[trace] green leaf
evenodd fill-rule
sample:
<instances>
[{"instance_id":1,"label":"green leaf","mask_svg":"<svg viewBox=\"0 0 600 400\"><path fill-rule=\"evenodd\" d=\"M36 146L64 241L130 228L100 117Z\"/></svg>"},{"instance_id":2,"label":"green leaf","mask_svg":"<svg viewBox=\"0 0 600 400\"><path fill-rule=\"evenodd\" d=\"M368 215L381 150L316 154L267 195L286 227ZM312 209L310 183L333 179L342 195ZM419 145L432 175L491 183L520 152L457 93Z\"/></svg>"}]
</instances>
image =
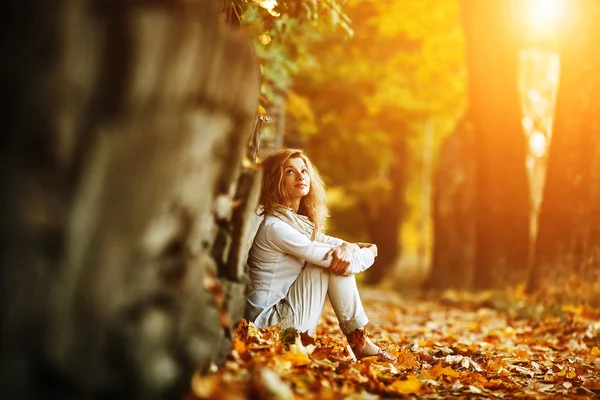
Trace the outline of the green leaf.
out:
<instances>
[{"instance_id":1,"label":"green leaf","mask_svg":"<svg viewBox=\"0 0 600 400\"><path fill-rule=\"evenodd\" d=\"M280 332L279 338L282 343L287 344L291 344L295 343L296 337L298 335L298 331L295 328L291 327L285 329Z\"/></svg>"}]
</instances>

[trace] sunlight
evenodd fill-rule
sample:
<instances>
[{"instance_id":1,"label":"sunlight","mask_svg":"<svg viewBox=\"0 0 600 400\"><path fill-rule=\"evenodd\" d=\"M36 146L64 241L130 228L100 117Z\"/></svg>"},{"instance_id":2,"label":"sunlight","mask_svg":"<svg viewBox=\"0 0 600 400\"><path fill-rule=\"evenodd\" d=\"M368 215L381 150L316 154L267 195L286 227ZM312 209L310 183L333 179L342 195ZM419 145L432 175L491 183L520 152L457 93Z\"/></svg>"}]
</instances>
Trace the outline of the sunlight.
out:
<instances>
[{"instance_id":1,"label":"sunlight","mask_svg":"<svg viewBox=\"0 0 600 400\"><path fill-rule=\"evenodd\" d=\"M530 136L529 145L532 152L535 157L542 157L546 154L547 142L545 135L541 131L536 131Z\"/></svg>"},{"instance_id":2,"label":"sunlight","mask_svg":"<svg viewBox=\"0 0 600 400\"><path fill-rule=\"evenodd\" d=\"M280 13L274 11L274 8L278 5L277 0L261 0L257 1L255 0L259 5L260 6L264 8L272 15L276 17L280 16Z\"/></svg>"},{"instance_id":3,"label":"sunlight","mask_svg":"<svg viewBox=\"0 0 600 400\"><path fill-rule=\"evenodd\" d=\"M528 115L527 115L522 118L522 124L527 134L532 130L534 126L534 122L532 117Z\"/></svg>"},{"instance_id":4,"label":"sunlight","mask_svg":"<svg viewBox=\"0 0 600 400\"><path fill-rule=\"evenodd\" d=\"M530 0L529 11L530 17L529 21L532 29L539 31L547 31L556 29L564 10L564 4L562 0Z\"/></svg>"},{"instance_id":5,"label":"sunlight","mask_svg":"<svg viewBox=\"0 0 600 400\"><path fill-rule=\"evenodd\" d=\"M258 40L264 45L266 45L270 43L272 39L268 34L263 34L258 37Z\"/></svg>"}]
</instances>

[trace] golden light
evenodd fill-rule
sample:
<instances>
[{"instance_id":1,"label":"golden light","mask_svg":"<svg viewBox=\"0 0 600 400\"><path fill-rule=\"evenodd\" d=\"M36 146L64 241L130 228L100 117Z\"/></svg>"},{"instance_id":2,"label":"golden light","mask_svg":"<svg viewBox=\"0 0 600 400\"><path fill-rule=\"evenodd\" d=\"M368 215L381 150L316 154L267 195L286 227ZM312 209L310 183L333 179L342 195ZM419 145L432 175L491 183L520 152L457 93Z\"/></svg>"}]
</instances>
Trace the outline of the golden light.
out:
<instances>
[{"instance_id":1,"label":"golden light","mask_svg":"<svg viewBox=\"0 0 600 400\"><path fill-rule=\"evenodd\" d=\"M526 132L528 133L533 129L534 123L533 119L531 116L527 115L522 118L522 124Z\"/></svg>"},{"instance_id":2,"label":"golden light","mask_svg":"<svg viewBox=\"0 0 600 400\"><path fill-rule=\"evenodd\" d=\"M555 30L559 23L564 11L564 0L530 0L529 9L529 21L532 29L539 31Z\"/></svg>"},{"instance_id":3,"label":"golden light","mask_svg":"<svg viewBox=\"0 0 600 400\"><path fill-rule=\"evenodd\" d=\"M545 136L541 131L536 131L530 136L529 140L529 144L531 151L535 157L542 157L546 154L547 148L547 141Z\"/></svg>"},{"instance_id":4,"label":"golden light","mask_svg":"<svg viewBox=\"0 0 600 400\"><path fill-rule=\"evenodd\" d=\"M272 39L268 34L263 34L258 37L259 41L264 45L266 45L270 43Z\"/></svg>"},{"instance_id":5,"label":"golden light","mask_svg":"<svg viewBox=\"0 0 600 400\"><path fill-rule=\"evenodd\" d=\"M264 8L272 15L276 17L280 16L280 13L274 11L274 8L278 5L277 0L255 0L253 1L257 2L260 7Z\"/></svg>"}]
</instances>

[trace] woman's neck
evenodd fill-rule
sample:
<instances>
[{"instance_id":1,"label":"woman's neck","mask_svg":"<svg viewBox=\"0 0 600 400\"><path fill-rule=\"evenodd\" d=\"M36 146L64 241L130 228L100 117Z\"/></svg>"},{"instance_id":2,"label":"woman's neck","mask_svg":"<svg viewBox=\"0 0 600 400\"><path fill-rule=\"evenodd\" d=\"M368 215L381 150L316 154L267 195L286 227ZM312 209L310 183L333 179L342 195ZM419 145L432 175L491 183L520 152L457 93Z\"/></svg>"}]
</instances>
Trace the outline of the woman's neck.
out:
<instances>
[{"instance_id":1,"label":"woman's neck","mask_svg":"<svg viewBox=\"0 0 600 400\"><path fill-rule=\"evenodd\" d=\"M290 208L296 213L298 213L301 198L297 200L293 200L286 202L286 206Z\"/></svg>"}]
</instances>

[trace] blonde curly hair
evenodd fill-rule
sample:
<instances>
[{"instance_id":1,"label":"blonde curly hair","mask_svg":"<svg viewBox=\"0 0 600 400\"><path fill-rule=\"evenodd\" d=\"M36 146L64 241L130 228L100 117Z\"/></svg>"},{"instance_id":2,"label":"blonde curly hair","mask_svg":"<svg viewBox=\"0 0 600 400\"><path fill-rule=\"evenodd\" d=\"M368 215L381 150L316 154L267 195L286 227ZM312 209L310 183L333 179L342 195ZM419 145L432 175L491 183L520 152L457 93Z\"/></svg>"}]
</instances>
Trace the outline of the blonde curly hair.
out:
<instances>
[{"instance_id":1,"label":"blonde curly hair","mask_svg":"<svg viewBox=\"0 0 600 400\"><path fill-rule=\"evenodd\" d=\"M262 185L259 201L259 206L262 207L261 215L267 214L279 205L286 205L287 195L283 187L283 167L287 160L291 158L301 158L306 165L310 179L310 189L308 194L301 199L299 208L297 213L306 216L315 226L315 232L323 232L328 215L328 209L326 205L326 196L324 183L318 171L302 150L296 149L283 149L267 155L261 163L263 172Z\"/></svg>"}]
</instances>

